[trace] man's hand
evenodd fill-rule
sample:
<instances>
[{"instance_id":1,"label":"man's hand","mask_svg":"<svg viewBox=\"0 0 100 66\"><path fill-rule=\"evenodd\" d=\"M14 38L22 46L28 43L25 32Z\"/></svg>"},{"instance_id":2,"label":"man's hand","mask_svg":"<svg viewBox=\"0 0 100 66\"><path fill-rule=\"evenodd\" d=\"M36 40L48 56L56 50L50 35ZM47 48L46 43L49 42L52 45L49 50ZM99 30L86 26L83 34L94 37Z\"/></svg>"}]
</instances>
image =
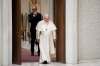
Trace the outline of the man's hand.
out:
<instances>
[{"instance_id":1,"label":"man's hand","mask_svg":"<svg viewBox=\"0 0 100 66\"><path fill-rule=\"evenodd\" d=\"M35 44L39 45L37 44L39 44L39 40L37 38L35 41Z\"/></svg>"},{"instance_id":2,"label":"man's hand","mask_svg":"<svg viewBox=\"0 0 100 66\"><path fill-rule=\"evenodd\" d=\"M39 44L40 39L36 39L36 43L37 41Z\"/></svg>"}]
</instances>

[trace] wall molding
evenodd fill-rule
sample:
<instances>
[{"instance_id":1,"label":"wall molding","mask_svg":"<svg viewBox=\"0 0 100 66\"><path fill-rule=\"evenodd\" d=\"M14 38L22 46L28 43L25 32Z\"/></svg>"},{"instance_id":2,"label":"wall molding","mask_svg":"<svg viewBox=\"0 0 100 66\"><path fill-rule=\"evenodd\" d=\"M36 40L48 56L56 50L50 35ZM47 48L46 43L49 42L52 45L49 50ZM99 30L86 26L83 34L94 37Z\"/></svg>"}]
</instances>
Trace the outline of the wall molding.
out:
<instances>
[{"instance_id":1,"label":"wall molding","mask_svg":"<svg viewBox=\"0 0 100 66\"><path fill-rule=\"evenodd\" d=\"M89 60L80 60L79 63L89 63L100 62L100 59L93 59Z\"/></svg>"}]
</instances>

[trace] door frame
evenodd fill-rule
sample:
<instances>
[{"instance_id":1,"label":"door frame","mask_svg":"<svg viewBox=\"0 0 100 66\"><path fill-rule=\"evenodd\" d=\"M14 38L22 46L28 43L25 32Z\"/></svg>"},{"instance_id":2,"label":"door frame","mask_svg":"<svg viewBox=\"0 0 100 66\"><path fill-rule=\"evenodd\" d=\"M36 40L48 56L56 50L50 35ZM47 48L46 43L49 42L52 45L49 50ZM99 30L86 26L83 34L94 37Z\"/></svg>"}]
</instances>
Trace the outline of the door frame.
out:
<instances>
[{"instance_id":1,"label":"door frame","mask_svg":"<svg viewBox=\"0 0 100 66\"><path fill-rule=\"evenodd\" d=\"M21 6L20 8L21 4L21 1L19 0L12 0L12 63L15 64L21 64L21 29L20 28L21 26L19 22L21 21Z\"/></svg>"},{"instance_id":2,"label":"door frame","mask_svg":"<svg viewBox=\"0 0 100 66\"><path fill-rule=\"evenodd\" d=\"M58 56L57 56L57 62L62 62L65 63L66 62L66 56L65 55L67 54L65 53L66 51L65 51L66 49L65 48L66 46L65 46L65 0L59 0L59 1L58 0L54 0L54 18L57 19L55 20L58 28L57 35L59 35L57 37L59 37L59 39L57 39L58 45L57 45L57 51L56 50ZM17 48L16 47L13 47L13 46L16 46L15 44L16 43L16 41L12 43L12 48L16 48L15 50L12 51L12 59L14 64L21 64L21 45L19 44L19 45L17 45ZM15 11L15 13L18 13L16 14L17 15L18 21L20 21L21 14L20 11L21 9L20 9L21 8L20 5L21 3L20 3L20 0L16 0L16 3L14 3L15 2L15 0L12 0L12 5L13 7L12 8L13 17L12 18L13 18L12 23L14 25L14 22L16 20L16 18L14 19L15 16L14 16L14 11ZM12 34L14 34L13 36L13 40L15 38L15 40L16 40L16 36L17 36L17 38L19 38L20 39L20 33L22 33L20 32L20 28L15 28L12 26L13 29L14 31L15 29L19 31L17 31L17 34L15 30L15 34L14 34L14 32ZM18 8L16 12L16 9L13 10L14 7L13 5L15 5L16 4L17 6L15 6L16 8ZM60 11L63 11L60 14L59 7L64 9ZM18 40L18 43L20 43L20 40ZM61 50L63 51L62 53L61 52L59 52ZM19 23L17 25L19 25L19 27L20 27ZM62 16L59 16L59 15L62 15ZM59 19L59 18L62 18L62 19ZM60 45L60 44L63 44L63 45ZM61 5L60 3L62 3ZM58 8L57 6L59 6ZM60 23L59 21L61 21ZM61 24L60 26L59 24ZM14 35L16 35L15 37ZM15 51L17 52L15 53ZM18 53L19 51L20 53ZM60 57L61 55L62 57ZM59 12L57 13L57 12ZM60 31L62 31L60 32ZM60 37L62 37L60 38ZM59 41L61 41L59 42ZM14 1L14 2L13 1ZM13 3L14 3L14 4ZM56 4L56 5L55 4ZM19 7L19 8L18 7ZM57 11L58 10L58 11ZM19 18L18 17L19 17ZM56 20L57 20L57 21ZM58 23L57 22L58 22ZM18 27L18 26L17 26ZM61 48L62 48L62 49Z\"/></svg>"}]
</instances>

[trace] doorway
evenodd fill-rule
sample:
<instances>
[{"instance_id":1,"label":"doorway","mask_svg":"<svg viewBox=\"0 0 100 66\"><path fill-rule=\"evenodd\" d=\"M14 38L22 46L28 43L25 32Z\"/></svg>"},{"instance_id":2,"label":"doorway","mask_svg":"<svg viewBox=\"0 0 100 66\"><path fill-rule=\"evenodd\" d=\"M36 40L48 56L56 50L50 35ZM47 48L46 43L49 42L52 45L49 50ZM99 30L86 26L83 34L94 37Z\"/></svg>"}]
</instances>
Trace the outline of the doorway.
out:
<instances>
[{"instance_id":1,"label":"doorway","mask_svg":"<svg viewBox=\"0 0 100 66\"><path fill-rule=\"evenodd\" d=\"M23 32L23 28L22 26L24 21L22 20L24 17L21 12L21 6L22 6L21 2L22 4L21 0L12 0L12 15L13 21L12 19L13 24L12 22L13 26L12 24L13 30L13 42L12 49L13 49L12 53L13 51L12 55L13 53L12 58L13 64L20 64L22 63L22 59L21 59L22 57L22 53L21 55L22 51L21 49L22 49L21 43L22 45L22 38L25 40L27 40L26 33L27 35L27 32ZM53 2L52 6L53 4L53 14L52 16L55 23L57 27L57 34L56 49L56 61L59 62L65 62L65 0L52 0ZM37 2L36 1L37 1L39 0L30 0L33 4ZM39 3L41 2L38 2L38 4ZM26 15L28 14L23 14ZM22 35L23 33L23 37Z\"/></svg>"}]
</instances>

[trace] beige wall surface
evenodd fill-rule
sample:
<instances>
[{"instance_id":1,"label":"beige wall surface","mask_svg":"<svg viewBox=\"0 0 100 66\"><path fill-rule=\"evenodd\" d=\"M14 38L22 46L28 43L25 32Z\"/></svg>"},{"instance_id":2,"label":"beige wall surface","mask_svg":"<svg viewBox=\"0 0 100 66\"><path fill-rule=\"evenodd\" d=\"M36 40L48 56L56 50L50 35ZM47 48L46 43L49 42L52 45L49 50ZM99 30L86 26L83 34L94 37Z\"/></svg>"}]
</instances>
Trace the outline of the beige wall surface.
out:
<instances>
[{"instance_id":1,"label":"beige wall surface","mask_svg":"<svg viewBox=\"0 0 100 66\"><path fill-rule=\"evenodd\" d=\"M46 14L50 14L48 15L52 18L50 19L53 19L53 0L37 0L38 10L41 14L42 12L42 15ZM22 14L29 13L29 8L32 8L32 4L30 2L32 1L26 0L21 0L21 12Z\"/></svg>"},{"instance_id":2,"label":"beige wall surface","mask_svg":"<svg viewBox=\"0 0 100 66\"><path fill-rule=\"evenodd\" d=\"M100 0L79 0L79 59L82 60L91 60L100 59Z\"/></svg>"},{"instance_id":3,"label":"beige wall surface","mask_svg":"<svg viewBox=\"0 0 100 66\"><path fill-rule=\"evenodd\" d=\"M1 45L2 47L1 42L1 30L2 32L1 27L1 0L0 1L0 66L1 64L1 52L2 54L1 50L2 52Z\"/></svg>"}]
</instances>

